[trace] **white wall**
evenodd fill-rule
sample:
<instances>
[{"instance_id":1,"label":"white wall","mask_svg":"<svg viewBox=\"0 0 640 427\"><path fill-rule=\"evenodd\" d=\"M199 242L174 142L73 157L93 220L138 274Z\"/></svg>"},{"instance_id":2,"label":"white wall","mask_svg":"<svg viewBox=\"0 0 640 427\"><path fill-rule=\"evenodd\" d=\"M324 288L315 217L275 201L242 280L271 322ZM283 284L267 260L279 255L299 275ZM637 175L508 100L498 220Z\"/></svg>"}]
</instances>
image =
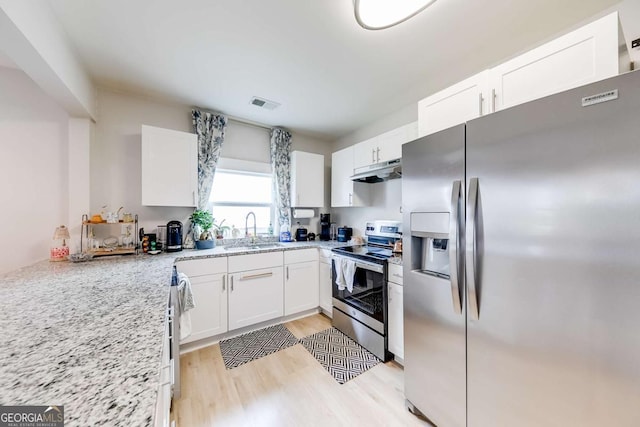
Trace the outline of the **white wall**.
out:
<instances>
[{"instance_id":1,"label":"white wall","mask_svg":"<svg viewBox=\"0 0 640 427\"><path fill-rule=\"evenodd\" d=\"M138 214L141 226L148 232L153 232L157 226L174 219L186 222L193 209L189 208L163 207L149 207L141 205L141 172L140 163L141 125L144 124L193 133L191 118L191 106L172 103L166 103L144 97L122 93L107 89L98 88L98 118L95 128L95 136L91 149L91 213L98 212L103 205L108 205L109 209L117 209L122 205L126 211ZM230 120L227 127L222 152L223 157L269 163L269 130L267 129ZM330 143L294 133L292 145L293 149L323 154L330 159L331 147ZM306 222L313 227L318 228L317 219ZM327 186L326 199L329 207L329 186ZM170 171L159 171L156 173L170 173ZM327 169L326 183L329 178Z\"/></svg>"},{"instance_id":2,"label":"white wall","mask_svg":"<svg viewBox=\"0 0 640 427\"><path fill-rule=\"evenodd\" d=\"M62 224L68 225L68 152L67 147L69 116L23 72L15 69L0 68L0 148L0 194L2 201L0 212L0 222L3 226L2 239L3 243L0 247L0 274L49 257L49 251L55 228Z\"/></svg>"},{"instance_id":3,"label":"white wall","mask_svg":"<svg viewBox=\"0 0 640 427\"><path fill-rule=\"evenodd\" d=\"M367 184L372 186L370 190L371 197L369 206L365 207L337 208L331 208L331 221L336 222L339 227L345 225L353 228L354 236L364 236L366 222L372 220L402 220L402 214L400 213L401 197L401 179L394 179L388 181L372 184Z\"/></svg>"},{"instance_id":4,"label":"white wall","mask_svg":"<svg viewBox=\"0 0 640 427\"><path fill-rule=\"evenodd\" d=\"M193 210L189 208L149 207L141 205L141 128L143 124L188 132L192 131L190 110L187 106L165 103L98 88L98 116L95 126L95 138L92 142L90 159L91 189L90 214L100 213L102 206L107 205L109 210L116 210L122 206L125 212L130 212L139 215L140 225L147 232L155 232L156 225L162 225L173 219L185 221ZM166 174L172 171L157 170L156 174Z\"/></svg>"},{"instance_id":5,"label":"white wall","mask_svg":"<svg viewBox=\"0 0 640 427\"><path fill-rule=\"evenodd\" d=\"M71 235L78 243L81 235L81 221L82 215L89 213L90 207L90 147L93 136L93 124L90 119L78 118L70 118L68 126L68 219L67 224Z\"/></svg>"}]
</instances>

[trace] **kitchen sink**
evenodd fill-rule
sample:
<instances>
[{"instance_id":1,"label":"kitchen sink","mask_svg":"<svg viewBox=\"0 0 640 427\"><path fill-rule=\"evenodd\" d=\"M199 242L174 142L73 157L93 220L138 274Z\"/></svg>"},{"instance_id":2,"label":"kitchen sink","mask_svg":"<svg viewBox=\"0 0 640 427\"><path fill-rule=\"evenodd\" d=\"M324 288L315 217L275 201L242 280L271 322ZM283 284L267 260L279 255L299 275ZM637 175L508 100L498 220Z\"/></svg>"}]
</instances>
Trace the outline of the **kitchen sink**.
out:
<instances>
[{"instance_id":1,"label":"kitchen sink","mask_svg":"<svg viewBox=\"0 0 640 427\"><path fill-rule=\"evenodd\" d=\"M283 246L279 243L259 243L255 244L239 246L224 246L224 249L230 251L245 251L249 250L270 249L279 248Z\"/></svg>"}]
</instances>

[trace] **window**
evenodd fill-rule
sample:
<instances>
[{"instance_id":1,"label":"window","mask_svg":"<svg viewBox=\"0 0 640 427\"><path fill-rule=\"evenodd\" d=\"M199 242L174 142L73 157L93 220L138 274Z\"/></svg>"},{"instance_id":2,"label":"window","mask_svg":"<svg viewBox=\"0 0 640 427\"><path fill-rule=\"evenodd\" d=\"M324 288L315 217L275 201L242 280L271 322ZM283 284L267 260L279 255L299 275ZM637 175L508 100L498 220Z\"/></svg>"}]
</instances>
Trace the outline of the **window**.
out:
<instances>
[{"instance_id":1,"label":"window","mask_svg":"<svg viewBox=\"0 0 640 427\"><path fill-rule=\"evenodd\" d=\"M240 229L240 237L244 237L246 216L250 212L255 212L257 233L267 233L270 223L273 224L274 213L272 191L272 178L270 173L263 173L218 169L215 174L210 199L212 206L212 212L217 224L224 219L224 225ZM253 225L253 218L249 218L249 228L251 234Z\"/></svg>"}]
</instances>

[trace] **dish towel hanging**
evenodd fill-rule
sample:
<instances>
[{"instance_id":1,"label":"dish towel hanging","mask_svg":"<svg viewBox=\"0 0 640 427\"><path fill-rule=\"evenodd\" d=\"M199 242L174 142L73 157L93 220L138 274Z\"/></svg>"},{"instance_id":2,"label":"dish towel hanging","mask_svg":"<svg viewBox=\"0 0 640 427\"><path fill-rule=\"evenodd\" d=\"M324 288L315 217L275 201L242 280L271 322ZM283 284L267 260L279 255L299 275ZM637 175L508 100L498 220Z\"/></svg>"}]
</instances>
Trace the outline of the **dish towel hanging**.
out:
<instances>
[{"instance_id":1,"label":"dish towel hanging","mask_svg":"<svg viewBox=\"0 0 640 427\"><path fill-rule=\"evenodd\" d=\"M190 281L187 275L183 273L178 273L178 290L180 310L180 340L184 339L190 335L192 329L190 313L188 311L195 307L192 289Z\"/></svg>"},{"instance_id":2,"label":"dish towel hanging","mask_svg":"<svg viewBox=\"0 0 640 427\"><path fill-rule=\"evenodd\" d=\"M356 266L354 261L343 258L335 258L336 280L336 285L338 286L338 290L343 290L347 289L350 293L353 292L353 287L355 271Z\"/></svg>"},{"instance_id":3,"label":"dish towel hanging","mask_svg":"<svg viewBox=\"0 0 640 427\"><path fill-rule=\"evenodd\" d=\"M350 260L346 259L343 259L342 267L346 288L351 294L353 291L354 278L356 266L355 261Z\"/></svg>"}]
</instances>

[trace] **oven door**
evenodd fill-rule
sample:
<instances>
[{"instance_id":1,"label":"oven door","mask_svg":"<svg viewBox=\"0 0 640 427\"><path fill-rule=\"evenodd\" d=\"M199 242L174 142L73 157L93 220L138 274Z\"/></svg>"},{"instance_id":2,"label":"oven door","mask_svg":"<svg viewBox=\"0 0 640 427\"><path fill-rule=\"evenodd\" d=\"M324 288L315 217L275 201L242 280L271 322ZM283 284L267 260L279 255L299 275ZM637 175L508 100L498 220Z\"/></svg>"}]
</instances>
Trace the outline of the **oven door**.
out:
<instances>
[{"instance_id":1,"label":"oven door","mask_svg":"<svg viewBox=\"0 0 640 427\"><path fill-rule=\"evenodd\" d=\"M384 335L386 331L384 327L386 316L386 284L385 265L368 262L358 259L333 254L332 263L332 294L335 307L366 324ZM341 290L337 283L337 274L342 269L341 264L342 258L356 263L353 275L353 287L350 292L346 287Z\"/></svg>"}]
</instances>

